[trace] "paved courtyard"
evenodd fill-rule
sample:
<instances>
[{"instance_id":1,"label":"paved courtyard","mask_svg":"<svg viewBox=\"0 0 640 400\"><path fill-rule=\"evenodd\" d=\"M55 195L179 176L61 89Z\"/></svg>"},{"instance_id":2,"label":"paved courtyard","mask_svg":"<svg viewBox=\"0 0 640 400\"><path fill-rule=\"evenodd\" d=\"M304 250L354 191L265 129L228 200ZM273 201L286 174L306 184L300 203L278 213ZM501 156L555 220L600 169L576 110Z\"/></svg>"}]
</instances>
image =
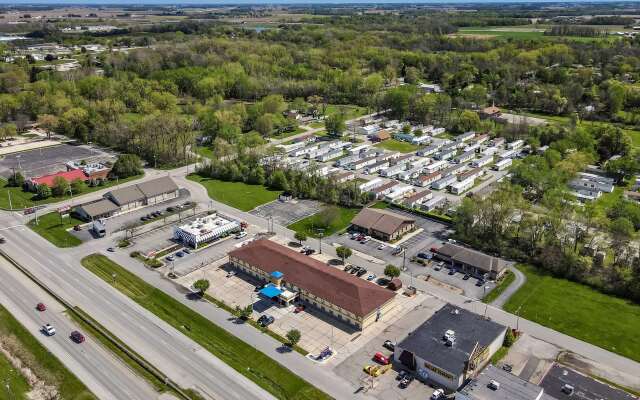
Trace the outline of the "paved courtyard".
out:
<instances>
[{"instance_id":1,"label":"paved courtyard","mask_svg":"<svg viewBox=\"0 0 640 400\"><path fill-rule=\"evenodd\" d=\"M299 345L312 355L316 355L327 347L333 348L337 354L326 363L330 365L339 363L361 347L365 343L387 329L388 325L396 321L423 301L426 296L421 293L410 298L399 292L394 300L394 306L376 323L362 331L357 330L350 326L312 307L307 307L303 312L295 313L295 306L283 307L279 306L270 300L261 298L255 290L256 286L262 283L247 275L242 273L230 277L228 272L233 270L222 260L179 279L180 283L189 287L195 280L205 278L212 283L207 293L233 307L237 306L244 307L252 303L254 311L253 316L254 320L264 313L273 316L276 321L268 328L283 336L291 329L298 329L302 333Z\"/></svg>"},{"instance_id":2,"label":"paved courtyard","mask_svg":"<svg viewBox=\"0 0 640 400\"><path fill-rule=\"evenodd\" d=\"M260 206L251 211L250 213L264 218L271 217L273 218L273 222L286 227L292 223L317 213L322 207L322 203L314 200L302 199L296 199L290 201L284 202L277 200L271 202Z\"/></svg>"},{"instance_id":3,"label":"paved courtyard","mask_svg":"<svg viewBox=\"0 0 640 400\"><path fill-rule=\"evenodd\" d=\"M113 156L99 150L86 145L79 145L61 144L61 145L25 151L18 153L9 154L0 159L0 176L7 177L11 174L14 168L21 170L25 177L29 177L42 175L62 170L65 170L65 163L69 161L78 161L85 160L89 162L109 159L113 160Z\"/></svg>"}]
</instances>

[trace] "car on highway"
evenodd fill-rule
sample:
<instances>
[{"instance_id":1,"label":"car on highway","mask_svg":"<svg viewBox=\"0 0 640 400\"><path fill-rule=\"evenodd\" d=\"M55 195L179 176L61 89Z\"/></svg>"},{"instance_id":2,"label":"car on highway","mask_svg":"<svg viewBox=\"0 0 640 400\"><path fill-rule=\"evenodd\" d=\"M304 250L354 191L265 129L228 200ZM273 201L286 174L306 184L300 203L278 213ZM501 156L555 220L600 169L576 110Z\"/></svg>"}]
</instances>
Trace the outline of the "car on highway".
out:
<instances>
[{"instance_id":1,"label":"car on highway","mask_svg":"<svg viewBox=\"0 0 640 400\"><path fill-rule=\"evenodd\" d=\"M71 340L79 344L84 342L85 340L85 338L83 334L78 331L72 331L70 335Z\"/></svg>"},{"instance_id":2,"label":"car on highway","mask_svg":"<svg viewBox=\"0 0 640 400\"><path fill-rule=\"evenodd\" d=\"M46 306L45 304L40 302L36 305L36 309L41 312L47 311L46 310Z\"/></svg>"},{"instance_id":3,"label":"car on highway","mask_svg":"<svg viewBox=\"0 0 640 400\"><path fill-rule=\"evenodd\" d=\"M377 362L383 365L387 365L391 363L390 359L382 354L381 352L376 352L374 355L373 359Z\"/></svg>"},{"instance_id":4,"label":"car on highway","mask_svg":"<svg viewBox=\"0 0 640 400\"><path fill-rule=\"evenodd\" d=\"M275 321L274 317L266 314L262 315L262 317L261 315L257 321L260 326L265 327L269 326L271 324Z\"/></svg>"},{"instance_id":5,"label":"car on highway","mask_svg":"<svg viewBox=\"0 0 640 400\"><path fill-rule=\"evenodd\" d=\"M56 330L55 329L52 325L48 324L46 324L42 327L42 331L48 336L52 336L56 334Z\"/></svg>"},{"instance_id":6,"label":"car on highway","mask_svg":"<svg viewBox=\"0 0 640 400\"><path fill-rule=\"evenodd\" d=\"M395 343L390 340L385 340L382 346L391 351L394 351L395 349Z\"/></svg>"}]
</instances>

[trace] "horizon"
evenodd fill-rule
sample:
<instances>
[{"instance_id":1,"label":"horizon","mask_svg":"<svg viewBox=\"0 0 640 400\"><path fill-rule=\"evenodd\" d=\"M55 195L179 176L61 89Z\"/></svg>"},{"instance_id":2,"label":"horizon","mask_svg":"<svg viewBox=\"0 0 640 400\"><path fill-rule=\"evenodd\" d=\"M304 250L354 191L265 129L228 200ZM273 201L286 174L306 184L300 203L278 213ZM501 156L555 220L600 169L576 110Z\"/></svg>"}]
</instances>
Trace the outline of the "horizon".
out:
<instances>
[{"instance_id":1,"label":"horizon","mask_svg":"<svg viewBox=\"0 0 640 400\"><path fill-rule=\"evenodd\" d=\"M43 6L70 5L79 6L83 5L92 6L100 5L117 6L152 6L156 5L177 7L194 5L205 6L217 6L250 5L263 6L267 5L274 6L284 5L288 6L297 5L379 5L384 4L407 5L407 6L428 4L437 5L464 4L537 4L541 3L548 4L595 4L610 3L627 4L636 3L640 5L639 1L627 0L623 1L613 0L566 0L562 1L554 0L506 0L449 0L445 1L439 0L419 0L415 1L397 0L380 0L376 1L366 0L351 0L347 1L335 0L280 0L276 1L262 0L190 0L177 2L170 0L140 0L133 2L125 2L121 0L95 0L73 1L56 0L35 2L27 0L16 0L10 3L0 3L0 5L7 7L16 5L31 6Z\"/></svg>"}]
</instances>

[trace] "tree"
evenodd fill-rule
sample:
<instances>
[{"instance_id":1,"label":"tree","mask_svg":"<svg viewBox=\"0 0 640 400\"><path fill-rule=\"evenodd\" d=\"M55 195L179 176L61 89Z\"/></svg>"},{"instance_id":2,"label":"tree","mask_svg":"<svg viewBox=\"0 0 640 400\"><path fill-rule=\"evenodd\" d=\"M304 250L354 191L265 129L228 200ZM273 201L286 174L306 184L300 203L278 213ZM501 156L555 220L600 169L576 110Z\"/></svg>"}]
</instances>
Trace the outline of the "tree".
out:
<instances>
[{"instance_id":1,"label":"tree","mask_svg":"<svg viewBox=\"0 0 640 400\"><path fill-rule=\"evenodd\" d=\"M349 248L345 246L340 246L336 249L336 253L342 260L343 265L345 261L345 259L349 258L352 254L352 250Z\"/></svg>"},{"instance_id":2,"label":"tree","mask_svg":"<svg viewBox=\"0 0 640 400\"><path fill-rule=\"evenodd\" d=\"M289 343L288 344L292 347L294 346L300 341L301 337L301 333L299 330L295 329L291 329L286 333L286 337Z\"/></svg>"},{"instance_id":3,"label":"tree","mask_svg":"<svg viewBox=\"0 0 640 400\"><path fill-rule=\"evenodd\" d=\"M48 186L44 184L39 184L36 189L37 197L40 199L46 199L50 197L51 197L51 188Z\"/></svg>"},{"instance_id":4,"label":"tree","mask_svg":"<svg viewBox=\"0 0 640 400\"><path fill-rule=\"evenodd\" d=\"M143 173L142 163L140 159L137 155L131 154L121 154L118 158L114 164L110 174L112 176L120 178L127 178L132 176L139 175Z\"/></svg>"},{"instance_id":5,"label":"tree","mask_svg":"<svg viewBox=\"0 0 640 400\"><path fill-rule=\"evenodd\" d=\"M197 290L202 294L203 294L207 291L210 286L210 284L209 280L205 279L199 279L193 284L193 288Z\"/></svg>"},{"instance_id":6,"label":"tree","mask_svg":"<svg viewBox=\"0 0 640 400\"><path fill-rule=\"evenodd\" d=\"M236 306L234 313L239 319L244 321L248 319L252 315L253 309L253 308L252 304L250 304L243 308Z\"/></svg>"},{"instance_id":7,"label":"tree","mask_svg":"<svg viewBox=\"0 0 640 400\"><path fill-rule=\"evenodd\" d=\"M264 114L257 118L255 125L255 129L263 136L268 136L272 132L274 128L273 121L273 114Z\"/></svg>"},{"instance_id":8,"label":"tree","mask_svg":"<svg viewBox=\"0 0 640 400\"><path fill-rule=\"evenodd\" d=\"M69 182L64 178L60 176L54 178L53 182L52 193L55 196L62 196L70 192L70 187L71 189Z\"/></svg>"},{"instance_id":9,"label":"tree","mask_svg":"<svg viewBox=\"0 0 640 400\"><path fill-rule=\"evenodd\" d=\"M278 190L288 191L289 189L289 183L286 176L283 171L279 170L276 170L270 177L270 186L275 189Z\"/></svg>"},{"instance_id":10,"label":"tree","mask_svg":"<svg viewBox=\"0 0 640 400\"><path fill-rule=\"evenodd\" d=\"M58 118L54 115L48 114L38 115L37 122L38 126L45 130L49 140L51 137L51 133L57 128L58 124Z\"/></svg>"},{"instance_id":11,"label":"tree","mask_svg":"<svg viewBox=\"0 0 640 400\"><path fill-rule=\"evenodd\" d=\"M76 195L82 193L86 187L85 182L79 179L75 179L75 180L71 182L71 190L74 195Z\"/></svg>"},{"instance_id":12,"label":"tree","mask_svg":"<svg viewBox=\"0 0 640 400\"><path fill-rule=\"evenodd\" d=\"M401 272L399 268L391 264L389 264L385 267L384 271L384 275L390 278L394 278L400 276Z\"/></svg>"},{"instance_id":13,"label":"tree","mask_svg":"<svg viewBox=\"0 0 640 400\"><path fill-rule=\"evenodd\" d=\"M340 212L338 208L334 206L326 208L319 213L317 221L320 228L326 229L336 222L340 216Z\"/></svg>"},{"instance_id":14,"label":"tree","mask_svg":"<svg viewBox=\"0 0 640 400\"><path fill-rule=\"evenodd\" d=\"M329 116L325 119L325 128L328 134L334 136L342 136L346 128L346 121L344 116L340 113L336 113Z\"/></svg>"},{"instance_id":15,"label":"tree","mask_svg":"<svg viewBox=\"0 0 640 400\"><path fill-rule=\"evenodd\" d=\"M503 345L503 346L508 348L512 346L515 342L516 338L512 328L508 327L504 338Z\"/></svg>"},{"instance_id":16,"label":"tree","mask_svg":"<svg viewBox=\"0 0 640 400\"><path fill-rule=\"evenodd\" d=\"M295 239L299 241L300 244L302 244L302 242L307 240L307 234L303 232L296 232L294 236Z\"/></svg>"},{"instance_id":17,"label":"tree","mask_svg":"<svg viewBox=\"0 0 640 400\"><path fill-rule=\"evenodd\" d=\"M21 172L17 171L8 178L8 185L12 187L21 187L24 185L25 179Z\"/></svg>"}]
</instances>

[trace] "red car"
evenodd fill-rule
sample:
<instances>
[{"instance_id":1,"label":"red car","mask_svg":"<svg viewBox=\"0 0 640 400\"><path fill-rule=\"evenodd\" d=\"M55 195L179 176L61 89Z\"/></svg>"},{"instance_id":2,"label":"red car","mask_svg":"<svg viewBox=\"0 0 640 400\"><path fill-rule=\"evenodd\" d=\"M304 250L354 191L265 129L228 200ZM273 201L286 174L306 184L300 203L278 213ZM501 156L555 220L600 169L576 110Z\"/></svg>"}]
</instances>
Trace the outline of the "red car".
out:
<instances>
[{"instance_id":1,"label":"red car","mask_svg":"<svg viewBox=\"0 0 640 400\"><path fill-rule=\"evenodd\" d=\"M73 331L70 336L70 337L74 342L79 343L83 343L85 340L85 338L83 334L78 331Z\"/></svg>"},{"instance_id":2,"label":"red car","mask_svg":"<svg viewBox=\"0 0 640 400\"><path fill-rule=\"evenodd\" d=\"M373 358L374 358L375 361L383 365L387 365L390 364L390 359L382 354L381 352L376 352Z\"/></svg>"},{"instance_id":3,"label":"red car","mask_svg":"<svg viewBox=\"0 0 640 400\"><path fill-rule=\"evenodd\" d=\"M300 305L295 308L294 313L299 313L305 310L305 306L304 305Z\"/></svg>"},{"instance_id":4,"label":"red car","mask_svg":"<svg viewBox=\"0 0 640 400\"><path fill-rule=\"evenodd\" d=\"M41 312L42 312L46 311L46 307L44 303L38 303L36 307L37 310Z\"/></svg>"}]
</instances>

